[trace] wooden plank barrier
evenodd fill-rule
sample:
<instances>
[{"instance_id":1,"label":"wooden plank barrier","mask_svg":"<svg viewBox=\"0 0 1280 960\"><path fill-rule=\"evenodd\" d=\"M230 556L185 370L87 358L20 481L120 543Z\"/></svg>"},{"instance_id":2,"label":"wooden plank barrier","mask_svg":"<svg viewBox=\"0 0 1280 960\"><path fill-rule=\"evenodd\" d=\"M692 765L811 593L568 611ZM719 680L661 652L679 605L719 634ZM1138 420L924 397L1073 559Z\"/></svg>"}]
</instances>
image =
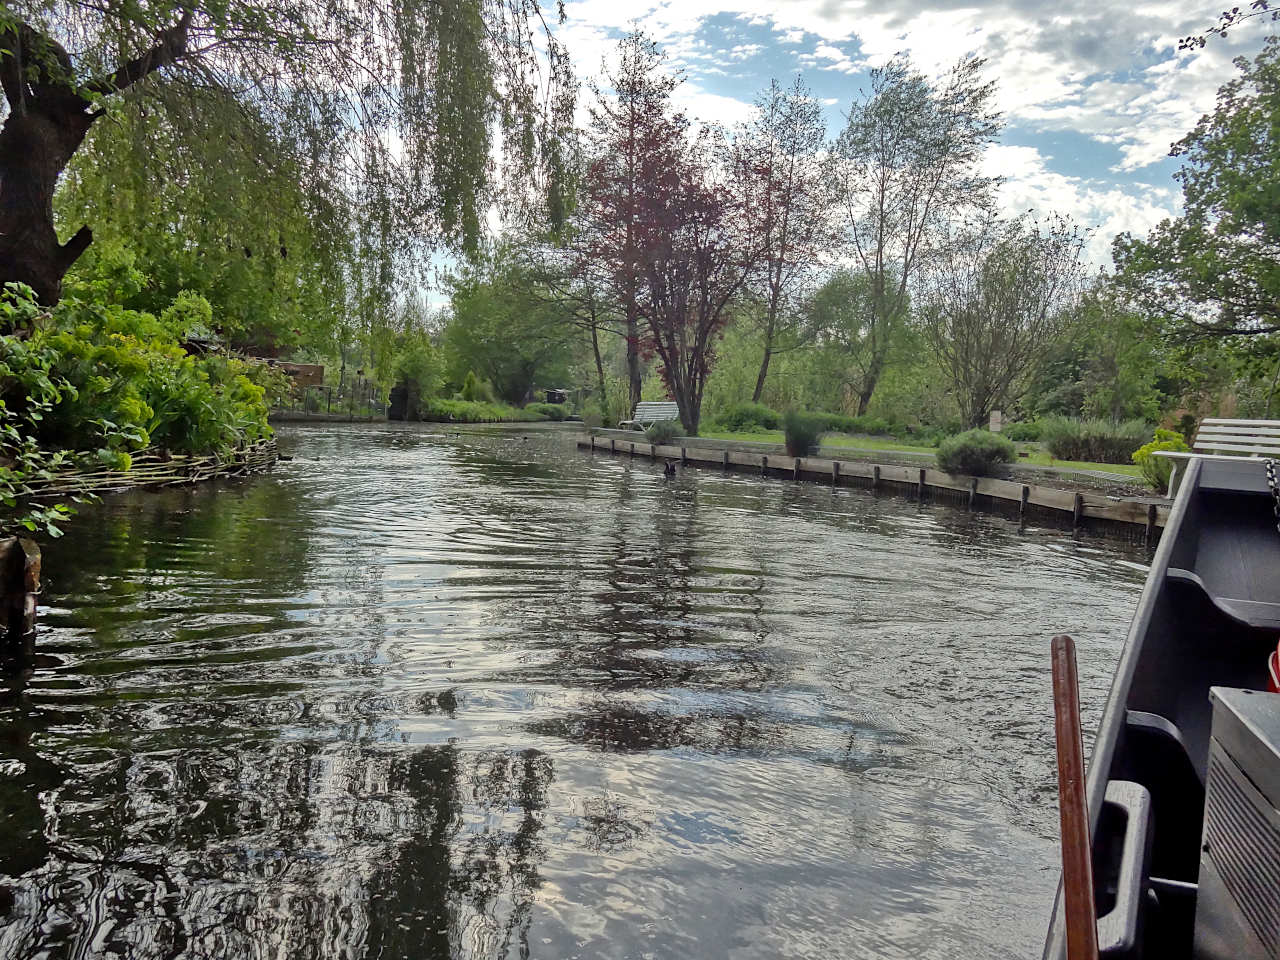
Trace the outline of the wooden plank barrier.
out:
<instances>
[{"instance_id":1,"label":"wooden plank barrier","mask_svg":"<svg viewBox=\"0 0 1280 960\"><path fill-rule=\"evenodd\" d=\"M819 458L794 458L789 469L771 464L766 453L669 445L650 445L650 458L679 459L683 465L701 465L754 472L762 476L789 476L796 480L807 478L837 486L856 480L874 491L891 485L923 502L928 490L946 491L951 503L966 503L972 508L999 501L1017 505L1018 522L1026 522L1031 507L1059 516L1074 529L1088 526L1087 520L1101 520L1135 527L1142 532L1144 542L1150 545L1166 522L1170 506L1141 500L1112 497L1102 493L1085 493L1036 485L1008 479L955 476L933 468ZM619 452L614 439L580 434L577 444L595 451ZM630 453L635 456L635 443L631 443Z\"/></svg>"}]
</instances>

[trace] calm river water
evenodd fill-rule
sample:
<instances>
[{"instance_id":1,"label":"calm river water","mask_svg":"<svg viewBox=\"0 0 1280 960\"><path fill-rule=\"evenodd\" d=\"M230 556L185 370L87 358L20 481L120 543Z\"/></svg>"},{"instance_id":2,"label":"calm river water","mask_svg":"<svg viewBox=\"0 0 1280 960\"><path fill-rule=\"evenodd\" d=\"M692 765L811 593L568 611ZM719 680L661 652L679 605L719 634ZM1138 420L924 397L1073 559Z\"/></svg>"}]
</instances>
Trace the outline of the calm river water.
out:
<instances>
[{"instance_id":1,"label":"calm river water","mask_svg":"<svg viewBox=\"0 0 1280 960\"><path fill-rule=\"evenodd\" d=\"M562 432L490 430L449 437L418 426L336 425L282 430L282 448L296 458L253 480L114 497L81 513L64 540L47 549L41 666L28 676L0 678L0 957L155 958L921 958L1037 956L1057 876L1048 636L1066 630L1079 640L1087 724L1095 723L1143 575L1141 551L956 509L852 490L691 470L670 481L649 462L577 452Z\"/></svg>"}]
</instances>

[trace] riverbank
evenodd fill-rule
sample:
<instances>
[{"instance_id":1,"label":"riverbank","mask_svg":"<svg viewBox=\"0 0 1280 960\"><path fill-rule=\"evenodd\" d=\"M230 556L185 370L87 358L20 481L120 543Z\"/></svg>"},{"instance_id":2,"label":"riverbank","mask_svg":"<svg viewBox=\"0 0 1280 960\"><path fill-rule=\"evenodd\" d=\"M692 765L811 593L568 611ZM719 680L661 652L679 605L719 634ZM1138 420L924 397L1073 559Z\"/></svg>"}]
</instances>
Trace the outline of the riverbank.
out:
<instances>
[{"instance_id":1,"label":"riverbank","mask_svg":"<svg viewBox=\"0 0 1280 960\"><path fill-rule=\"evenodd\" d=\"M825 456L797 458L787 456L784 451L735 450L729 442L698 438L683 438L674 445L652 445L640 434L604 430L578 435L578 447L618 455L678 460L685 464L826 482L835 485L855 485L904 493L922 502L926 497L942 498L951 503L1015 513L1020 522L1030 519L1064 525L1076 531L1087 525L1092 530L1140 536L1146 544L1154 543L1167 518L1171 502L1164 498L1119 495L1031 483L1020 477L1012 479L957 476L916 463L904 464ZM822 448L819 453L831 453L830 448Z\"/></svg>"},{"instance_id":2,"label":"riverbank","mask_svg":"<svg viewBox=\"0 0 1280 960\"><path fill-rule=\"evenodd\" d=\"M1027 457L1009 466L1009 477L1060 488L1165 502L1142 483L1136 470L1119 465L1056 461L1043 463ZM841 436L834 441L828 435L817 454L830 459L910 466L933 466L936 462L937 448L917 447L882 438ZM673 444L786 456L780 430L768 434L714 434L692 438L675 438ZM640 432L597 428L591 431L594 435L615 438L622 442L648 442ZM763 438L774 434L778 437L777 442Z\"/></svg>"}]
</instances>

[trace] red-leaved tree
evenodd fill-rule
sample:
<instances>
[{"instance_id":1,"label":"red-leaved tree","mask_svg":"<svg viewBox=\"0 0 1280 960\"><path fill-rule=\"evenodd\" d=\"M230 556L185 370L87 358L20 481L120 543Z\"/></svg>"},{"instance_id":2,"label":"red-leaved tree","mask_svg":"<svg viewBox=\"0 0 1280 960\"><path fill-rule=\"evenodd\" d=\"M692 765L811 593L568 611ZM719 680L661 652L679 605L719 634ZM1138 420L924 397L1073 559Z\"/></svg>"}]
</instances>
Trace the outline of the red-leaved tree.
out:
<instances>
[{"instance_id":1,"label":"red-leaved tree","mask_svg":"<svg viewBox=\"0 0 1280 960\"><path fill-rule=\"evenodd\" d=\"M685 117L676 114L654 128L644 166L647 177L639 221L640 272L643 282L639 306L647 328L647 346L660 359L660 370L672 398L677 402L686 435L697 436L704 389L715 359L715 349L728 318L727 307L742 288L757 259L758 250L752 234L752 219L743 216L742 199L734 182L723 177L724 164L718 162L719 133L709 128L689 138Z\"/></svg>"},{"instance_id":2,"label":"red-leaved tree","mask_svg":"<svg viewBox=\"0 0 1280 960\"><path fill-rule=\"evenodd\" d=\"M619 42L619 64L614 72L606 72L603 86L593 87L595 96L585 147L588 158L574 227L577 232L577 270L581 281L594 289L602 289L613 306L625 336L630 407L640 401L643 339L640 310L642 284L639 225L652 172L649 167L672 111L671 96L680 79L662 71L665 58L654 42L637 29Z\"/></svg>"}]
</instances>

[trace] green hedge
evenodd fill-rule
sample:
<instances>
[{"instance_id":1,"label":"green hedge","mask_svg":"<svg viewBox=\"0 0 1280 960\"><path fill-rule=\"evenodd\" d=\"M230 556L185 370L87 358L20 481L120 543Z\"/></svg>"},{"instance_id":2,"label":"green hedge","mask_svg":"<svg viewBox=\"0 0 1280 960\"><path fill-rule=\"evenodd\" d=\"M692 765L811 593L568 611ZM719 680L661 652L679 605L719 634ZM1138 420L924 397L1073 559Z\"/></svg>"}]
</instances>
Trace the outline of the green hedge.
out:
<instances>
[{"instance_id":1,"label":"green hedge","mask_svg":"<svg viewBox=\"0 0 1280 960\"><path fill-rule=\"evenodd\" d=\"M536 422L546 420L544 416L537 412L484 401L472 401L435 398L422 402L421 413L424 420L438 422L478 423L489 422Z\"/></svg>"},{"instance_id":2,"label":"green hedge","mask_svg":"<svg viewBox=\"0 0 1280 960\"><path fill-rule=\"evenodd\" d=\"M564 421L569 417L571 412L567 404L559 404L539 402L526 404L524 411L541 415L543 419L554 421Z\"/></svg>"},{"instance_id":3,"label":"green hedge","mask_svg":"<svg viewBox=\"0 0 1280 960\"><path fill-rule=\"evenodd\" d=\"M1119 464L1129 464L1135 450L1144 444L1150 435L1150 426L1141 420L1115 421L1100 419L1078 419L1054 416L1041 422L1041 440L1054 458L1064 460Z\"/></svg>"},{"instance_id":4,"label":"green hedge","mask_svg":"<svg viewBox=\"0 0 1280 960\"><path fill-rule=\"evenodd\" d=\"M743 402L730 406L715 418L716 425L721 429L728 432L750 432L779 429L782 424L782 416L776 411L762 404L749 402Z\"/></svg>"},{"instance_id":5,"label":"green hedge","mask_svg":"<svg viewBox=\"0 0 1280 960\"><path fill-rule=\"evenodd\" d=\"M1002 434L1012 440L1018 442L1035 442L1041 440L1042 434L1042 424L1036 420L1007 423L1002 426Z\"/></svg>"},{"instance_id":6,"label":"green hedge","mask_svg":"<svg viewBox=\"0 0 1280 960\"><path fill-rule=\"evenodd\" d=\"M683 427L679 421L671 420L657 421L649 425L645 431L646 437L650 443L660 445L670 444L673 440L683 434Z\"/></svg>"}]
</instances>

